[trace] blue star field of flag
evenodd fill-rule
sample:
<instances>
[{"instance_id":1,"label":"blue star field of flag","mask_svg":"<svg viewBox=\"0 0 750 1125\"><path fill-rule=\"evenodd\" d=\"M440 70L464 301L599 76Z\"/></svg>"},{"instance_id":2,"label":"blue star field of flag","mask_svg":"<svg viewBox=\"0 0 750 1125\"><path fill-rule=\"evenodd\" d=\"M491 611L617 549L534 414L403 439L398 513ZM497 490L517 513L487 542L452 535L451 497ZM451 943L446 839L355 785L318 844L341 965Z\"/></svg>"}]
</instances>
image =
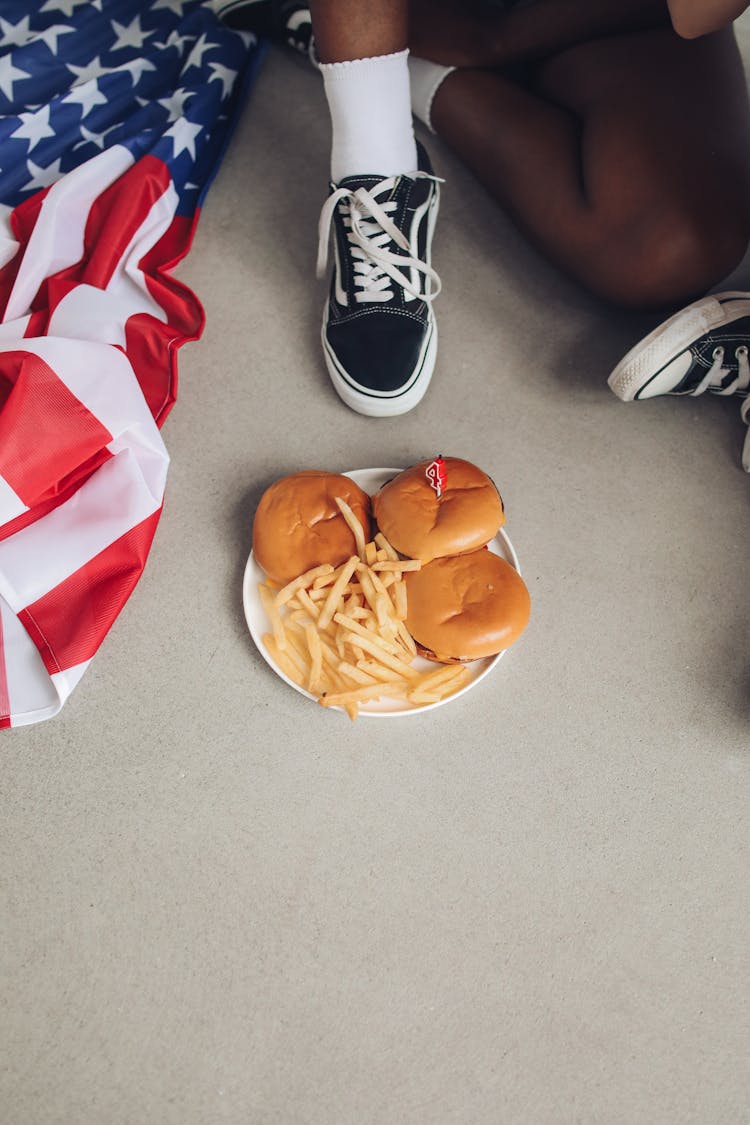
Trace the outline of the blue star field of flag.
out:
<instances>
[{"instance_id":1,"label":"blue star field of flag","mask_svg":"<svg viewBox=\"0 0 750 1125\"><path fill-rule=\"evenodd\" d=\"M179 197L179 213L190 214L200 201L224 149L237 109L263 51L253 36L223 27L205 0L45 0L31 5L25 0L1 0L0 5L0 204L13 207L111 145L126 145L136 159L149 152L168 166Z\"/></svg>"}]
</instances>

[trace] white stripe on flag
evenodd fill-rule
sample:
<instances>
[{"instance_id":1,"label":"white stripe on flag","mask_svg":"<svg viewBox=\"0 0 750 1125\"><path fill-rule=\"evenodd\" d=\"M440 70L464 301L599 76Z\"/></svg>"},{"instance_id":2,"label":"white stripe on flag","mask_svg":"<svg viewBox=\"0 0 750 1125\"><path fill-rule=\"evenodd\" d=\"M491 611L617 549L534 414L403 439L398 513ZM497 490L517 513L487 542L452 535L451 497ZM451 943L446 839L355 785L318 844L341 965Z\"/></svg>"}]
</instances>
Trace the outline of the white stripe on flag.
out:
<instances>
[{"instance_id":1,"label":"white stripe on flag","mask_svg":"<svg viewBox=\"0 0 750 1125\"><path fill-rule=\"evenodd\" d=\"M17 612L23 609L51 590L92 560L96 555L159 509L162 503L168 461L157 464L152 457L144 466L131 448L124 448L112 459L101 466L69 500L0 544L0 593ZM151 481L145 480L143 468L148 468Z\"/></svg>"},{"instance_id":2,"label":"white stripe on flag","mask_svg":"<svg viewBox=\"0 0 750 1125\"><path fill-rule=\"evenodd\" d=\"M50 335L96 340L122 346L126 345L125 325L129 317L137 313L148 313L166 324L167 318L165 312L149 292L139 263L170 227L179 200L171 183L168 188L154 204L114 269L112 279L104 291L81 283L59 302L51 316L48 329Z\"/></svg>"},{"instance_id":3,"label":"white stripe on flag","mask_svg":"<svg viewBox=\"0 0 750 1125\"><path fill-rule=\"evenodd\" d=\"M3 315L3 321L12 321L28 313L44 279L80 261L83 254L85 229L91 207L99 195L135 163L132 155L125 146L115 145L69 172L50 187L24 252L24 267L17 277Z\"/></svg>"},{"instance_id":4,"label":"white stripe on flag","mask_svg":"<svg viewBox=\"0 0 750 1125\"><path fill-rule=\"evenodd\" d=\"M0 526L11 521L28 510L28 508L21 499L4 478L0 475Z\"/></svg>"},{"instance_id":5,"label":"white stripe on flag","mask_svg":"<svg viewBox=\"0 0 750 1125\"><path fill-rule=\"evenodd\" d=\"M54 716L61 708L67 696L61 694L51 680L45 668L38 650L16 616L0 596L1 633L5 658L5 672L13 726L36 722ZM0 661L3 655L0 651Z\"/></svg>"}]
</instances>

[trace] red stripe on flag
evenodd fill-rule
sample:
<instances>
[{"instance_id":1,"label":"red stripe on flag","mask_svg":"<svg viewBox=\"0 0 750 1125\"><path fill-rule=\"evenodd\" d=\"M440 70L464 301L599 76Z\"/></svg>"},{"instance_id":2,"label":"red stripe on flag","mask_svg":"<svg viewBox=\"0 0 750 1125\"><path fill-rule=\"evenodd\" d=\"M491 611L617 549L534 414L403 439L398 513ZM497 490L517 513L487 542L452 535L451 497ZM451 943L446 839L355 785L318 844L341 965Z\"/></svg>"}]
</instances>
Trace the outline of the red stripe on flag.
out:
<instances>
[{"instance_id":1,"label":"red stripe on flag","mask_svg":"<svg viewBox=\"0 0 750 1125\"><path fill-rule=\"evenodd\" d=\"M140 159L94 200L87 216L83 241L83 251L79 261L51 275L43 281L32 302L32 311L45 313L48 320L61 300L76 286L84 283L96 288L106 289L121 262L123 254L155 204L172 183L167 166L161 160L147 155Z\"/></svg>"},{"instance_id":2,"label":"red stripe on flag","mask_svg":"<svg viewBox=\"0 0 750 1125\"><path fill-rule=\"evenodd\" d=\"M86 226L83 260L86 266L75 279L103 289L107 287L125 251L156 202L171 185L171 176L165 163L149 154L141 158L97 198L91 208Z\"/></svg>"},{"instance_id":3,"label":"red stripe on flag","mask_svg":"<svg viewBox=\"0 0 750 1125\"><path fill-rule=\"evenodd\" d=\"M19 612L18 616L39 650L47 671L53 674L87 661L93 657L142 574L161 512L161 508L125 534L47 594Z\"/></svg>"},{"instance_id":4,"label":"red stripe on flag","mask_svg":"<svg viewBox=\"0 0 750 1125\"><path fill-rule=\"evenodd\" d=\"M149 293L166 312L167 324L160 323L151 317L137 315L129 318L126 328L127 351L152 414L158 425L162 426L176 398L177 390L177 349L186 342L197 340L202 334L205 324L205 314L202 304L191 290L168 273L186 254L191 247L200 211L196 210L192 216L176 216L162 237L143 258L140 263Z\"/></svg>"},{"instance_id":5,"label":"red stripe on flag","mask_svg":"<svg viewBox=\"0 0 750 1125\"><path fill-rule=\"evenodd\" d=\"M28 507L58 493L61 481L94 456L112 440L112 435L67 387L41 358L30 352L14 351L0 354L0 376L13 386L0 413L0 474Z\"/></svg>"},{"instance_id":6,"label":"red stripe on flag","mask_svg":"<svg viewBox=\"0 0 750 1125\"><path fill-rule=\"evenodd\" d=\"M0 525L0 542L10 537L27 526L33 523L67 501L89 478L102 465L114 456L108 449L102 448L92 457L78 465L73 472L51 487L46 498L38 500L34 506L14 519Z\"/></svg>"}]
</instances>

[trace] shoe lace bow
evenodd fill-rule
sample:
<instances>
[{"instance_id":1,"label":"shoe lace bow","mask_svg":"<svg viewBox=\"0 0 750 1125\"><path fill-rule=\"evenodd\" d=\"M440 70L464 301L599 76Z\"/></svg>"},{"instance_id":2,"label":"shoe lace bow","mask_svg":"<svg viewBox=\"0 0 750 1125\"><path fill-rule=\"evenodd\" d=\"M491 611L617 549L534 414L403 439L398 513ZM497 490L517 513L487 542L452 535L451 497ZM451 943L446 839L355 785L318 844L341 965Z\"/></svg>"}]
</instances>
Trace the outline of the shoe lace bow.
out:
<instances>
[{"instance_id":1,"label":"shoe lace bow","mask_svg":"<svg viewBox=\"0 0 750 1125\"><path fill-rule=\"evenodd\" d=\"M323 277L327 267L331 225L336 208L342 203L342 216L353 261L355 300L359 303L388 302L394 297L394 283L415 299L431 301L440 293L441 284L438 274L429 264L412 255L409 240L389 216L397 209L397 201L387 198L381 202L378 197L386 196L392 192L398 177L381 180L371 191L362 186L354 190L341 186L330 194L322 208L319 225L319 242L317 266L317 277ZM421 289L404 270L424 277ZM416 178L438 179L428 173L417 171ZM394 244L405 253L395 253L388 244Z\"/></svg>"},{"instance_id":2,"label":"shoe lace bow","mask_svg":"<svg viewBox=\"0 0 750 1125\"><path fill-rule=\"evenodd\" d=\"M750 362L748 358L748 346L743 343L734 348L734 360L725 363L725 347L717 344L712 353L712 363L701 380L692 391L691 395L698 395L707 390L718 395L729 396L737 393L745 395L740 406L740 415L743 423L750 426ZM743 470L750 473L750 428L745 435L742 457Z\"/></svg>"}]
</instances>

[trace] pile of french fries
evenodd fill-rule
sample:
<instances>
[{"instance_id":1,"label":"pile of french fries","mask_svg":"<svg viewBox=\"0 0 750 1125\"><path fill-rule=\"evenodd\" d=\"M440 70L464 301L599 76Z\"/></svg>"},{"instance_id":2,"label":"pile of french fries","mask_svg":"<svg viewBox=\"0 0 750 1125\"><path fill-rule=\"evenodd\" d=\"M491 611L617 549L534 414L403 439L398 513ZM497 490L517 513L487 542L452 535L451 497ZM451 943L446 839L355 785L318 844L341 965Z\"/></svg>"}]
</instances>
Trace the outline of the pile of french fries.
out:
<instances>
[{"instance_id":1,"label":"pile of french fries","mask_svg":"<svg viewBox=\"0 0 750 1125\"><path fill-rule=\"evenodd\" d=\"M413 666L417 648L405 625L407 600L404 572L421 569L420 561L403 559L380 532L367 542L363 527L347 503L339 498L335 500L355 539L357 553L336 568L327 564L310 569L278 590L265 583L258 584L259 596L272 630L261 638L271 658L289 679L317 698L321 706L340 708L355 720L362 704L379 699L406 700L413 708L440 701L463 687L471 674L462 664L441 665L426 673Z\"/></svg>"}]
</instances>

